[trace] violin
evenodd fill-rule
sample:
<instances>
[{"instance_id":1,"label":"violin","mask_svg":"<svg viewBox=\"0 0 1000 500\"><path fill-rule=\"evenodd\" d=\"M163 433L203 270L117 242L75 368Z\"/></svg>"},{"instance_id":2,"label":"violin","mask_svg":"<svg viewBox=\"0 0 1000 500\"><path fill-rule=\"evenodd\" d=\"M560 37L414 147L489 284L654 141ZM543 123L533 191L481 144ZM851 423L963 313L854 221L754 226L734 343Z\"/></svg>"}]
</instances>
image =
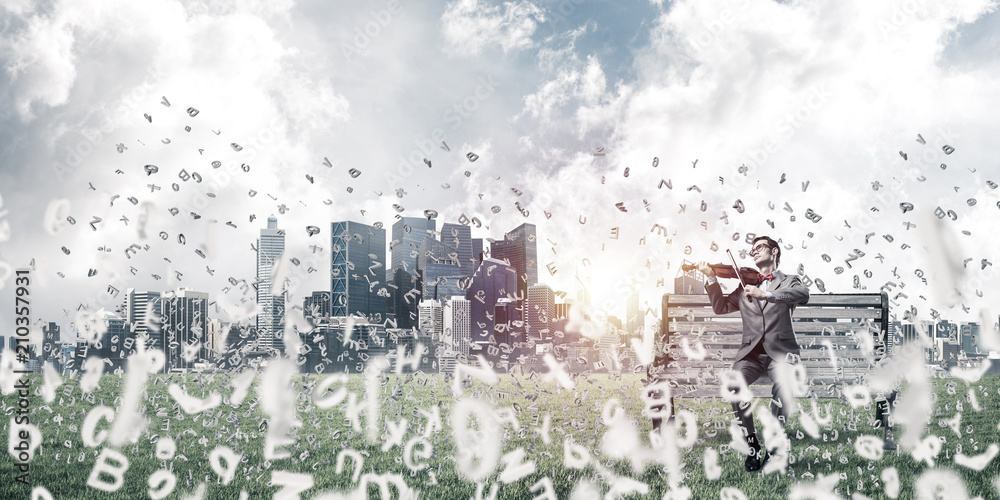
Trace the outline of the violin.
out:
<instances>
[{"instance_id":1,"label":"violin","mask_svg":"<svg viewBox=\"0 0 1000 500\"><path fill-rule=\"evenodd\" d=\"M718 278L733 279L740 279L746 285L751 285L755 286L761 283L763 275L755 269L748 267L740 267L737 272L736 268L731 265L718 263L709 265L715 273ZM681 267L683 271L689 271L698 269L697 264L683 264Z\"/></svg>"}]
</instances>

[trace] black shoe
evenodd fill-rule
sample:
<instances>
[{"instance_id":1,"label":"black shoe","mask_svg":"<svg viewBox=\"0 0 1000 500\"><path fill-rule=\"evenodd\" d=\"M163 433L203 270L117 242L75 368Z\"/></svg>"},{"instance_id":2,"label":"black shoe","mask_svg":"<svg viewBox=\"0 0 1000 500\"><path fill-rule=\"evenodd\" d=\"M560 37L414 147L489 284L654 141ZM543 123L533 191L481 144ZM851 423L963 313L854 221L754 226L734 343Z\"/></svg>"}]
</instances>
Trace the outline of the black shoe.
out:
<instances>
[{"instance_id":1,"label":"black shoe","mask_svg":"<svg viewBox=\"0 0 1000 500\"><path fill-rule=\"evenodd\" d=\"M891 451L897 449L897 446L894 440L893 430L887 427L885 430L885 434L883 446L883 449Z\"/></svg>"},{"instance_id":2,"label":"black shoe","mask_svg":"<svg viewBox=\"0 0 1000 500\"><path fill-rule=\"evenodd\" d=\"M759 471L767 461L769 459L769 455L764 449L759 449L751 448L751 454L745 459L745 471L752 472Z\"/></svg>"}]
</instances>

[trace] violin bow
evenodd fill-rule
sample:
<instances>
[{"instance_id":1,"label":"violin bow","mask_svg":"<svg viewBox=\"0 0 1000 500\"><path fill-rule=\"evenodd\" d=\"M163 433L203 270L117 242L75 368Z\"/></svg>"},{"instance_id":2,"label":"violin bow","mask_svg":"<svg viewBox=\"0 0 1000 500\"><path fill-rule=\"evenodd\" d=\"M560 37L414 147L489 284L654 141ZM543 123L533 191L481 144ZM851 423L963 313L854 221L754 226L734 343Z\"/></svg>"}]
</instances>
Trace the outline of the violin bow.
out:
<instances>
[{"instance_id":1,"label":"violin bow","mask_svg":"<svg viewBox=\"0 0 1000 500\"><path fill-rule=\"evenodd\" d=\"M726 251L731 260L738 279L745 290L746 289L746 285L740 273L740 269L733 255L728 248ZM747 296L748 301L752 301L751 297Z\"/></svg>"}]
</instances>

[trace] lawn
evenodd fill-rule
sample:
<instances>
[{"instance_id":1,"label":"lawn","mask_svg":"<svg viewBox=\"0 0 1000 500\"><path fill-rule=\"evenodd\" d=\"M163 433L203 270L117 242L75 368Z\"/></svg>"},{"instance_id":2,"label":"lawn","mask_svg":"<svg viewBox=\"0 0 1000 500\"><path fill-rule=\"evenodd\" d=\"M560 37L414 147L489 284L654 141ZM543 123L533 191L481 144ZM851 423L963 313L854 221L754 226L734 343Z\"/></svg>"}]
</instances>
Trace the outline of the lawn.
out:
<instances>
[{"instance_id":1,"label":"lawn","mask_svg":"<svg viewBox=\"0 0 1000 500\"><path fill-rule=\"evenodd\" d=\"M696 414L697 435L689 448L680 448L678 467L666 468L670 454L650 452L650 419L643 417L642 382L639 376L578 376L573 390L538 377L502 376L493 385L477 380L463 386L464 397L457 399L452 392L454 379L440 375L385 375L367 380L352 374L345 385L360 409L374 387L379 415L374 441L368 438L370 416L361 409L358 427L352 426L347 398L324 409L314 404L313 390L327 375L295 375L287 390L273 389L258 373L246 397L237 406L229 374L153 375L138 399L149 423L136 441L116 448L129 462L118 490L108 493L87 484L103 450L114 451L109 442L86 448L81 435L85 416L98 404L119 411L128 376L104 375L93 394L82 394L79 378L66 380L49 404L39 396L43 378L32 375L31 422L40 428L44 442L30 463L30 487L14 481L18 473L10 454L0 460L0 499L31 498L31 487L45 486L54 498L150 498L149 492L177 479L170 498L185 498L202 490L205 498L271 498L281 489L269 481L302 484L301 498L339 498L358 489L351 459L338 474L337 459L344 449L363 458L361 482L369 482L368 497L379 498L377 479L396 477L425 498L488 498L496 486L496 499L542 498L550 484L556 498L603 498L611 489L636 491L625 498L665 498L671 476L691 491L691 498L781 498L816 487L823 473L841 498L888 498L884 471L896 469L901 498L922 498L914 492L917 480L945 469L961 479L956 486L939 480L949 499L960 499L963 486L971 497L997 498L998 459L991 460L980 472L954 462L959 445L966 455L979 456L1000 439L1000 376L987 376L972 385L958 379L934 379L935 407L924 435L940 436L942 443L933 468L902 451L886 452L877 461L861 457L854 447L859 435L883 435L873 427L873 406L854 409L839 400L831 400L831 422L817 439L809 437L795 417L787 427L792 449L784 473L748 473L743 470L743 456L728 448L731 413L722 399L678 399L676 407ZM293 410L302 425L291 433L288 458L264 459L264 435L282 419L268 413ZM220 446L242 456L228 485L213 471L208 454ZM167 391L176 382L190 397L208 400L214 391L223 398L215 408L187 413ZM4 423L0 435L9 436L17 394L3 396ZM626 411L617 419L635 421L635 425L606 425L601 414L614 415L612 398ZM471 431L462 431L458 448L451 421L465 413ZM713 449L721 471L713 481L705 472ZM983 410L975 412L968 398L971 387ZM431 428L437 406L442 429ZM933 495L933 483L920 484L920 491ZM961 412L957 433L948 422ZM170 436L177 445L172 457L166 444ZM98 432L112 428L105 419L96 426ZM115 486L113 474L98 478ZM569 439L572 457L563 456ZM268 386L267 399L257 392ZM495 419L473 415L497 414ZM480 478L481 490L471 478ZM548 417L548 432L541 432ZM896 426L897 441L903 429Z\"/></svg>"}]
</instances>

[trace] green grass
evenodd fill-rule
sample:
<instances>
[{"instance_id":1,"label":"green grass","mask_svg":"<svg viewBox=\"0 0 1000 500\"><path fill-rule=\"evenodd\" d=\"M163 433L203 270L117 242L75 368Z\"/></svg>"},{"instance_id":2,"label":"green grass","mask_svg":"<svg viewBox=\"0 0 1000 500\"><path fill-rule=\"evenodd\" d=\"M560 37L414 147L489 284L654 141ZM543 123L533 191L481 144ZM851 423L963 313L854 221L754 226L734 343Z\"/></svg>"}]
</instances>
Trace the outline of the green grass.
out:
<instances>
[{"instance_id":1,"label":"green grass","mask_svg":"<svg viewBox=\"0 0 1000 500\"><path fill-rule=\"evenodd\" d=\"M424 498L468 498L476 496L476 485L457 474L455 463L457 452L448 420L457 400L449 393L453 381L440 375L384 377L378 397L381 402L380 435L385 431L385 419L395 421L404 416L410 423L403 443L423 432L424 419L414 408L429 409L434 402L440 405L443 428L432 440L433 452L428 468L412 475L402 462L400 446L381 452L382 437L372 442L351 431L341 407L319 410L312 403L309 387L320 377L300 374L293 383L301 425L290 458L266 463L263 458L262 414L256 391L260 375L244 402L235 409L225 402L212 411L186 416L167 394L167 385L150 383L144 396L150 424L138 442L118 449L131 461L120 490L107 494L85 484L102 447L84 448L80 431L86 412L102 401L113 409L125 379L108 374L90 399L82 394L77 380L71 380L58 389L55 401L46 405L39 396L31 396L32 422L43 431L43 448L31 462L31 486L44 486L57 498L147 498L147 479L164 464L154 457L153 435L171 435L178 445L175 458L166 462L178 480L171 498L182 498L206 482L207 498L238 498L243 490L252 498L271 498L279 489L267 484L274 470L311 474L315 485L301 496L309 499L324 491L351 491L357 486L351 482L351 466L340 475L335 472L336 455L347 446L368 455L364 461L363 473L398 474ZM517 407L518 430L508 423L501 428L502 455L521 447L536 464L536 472L513 483L500 485L497 499L534 498L529 488L546 475L552 480L557 497L564 500L582 478L598 483L603 495L609 489L594 465L582 470L563 466L563 441L569 436L596 454L609 427L600 422L604 402L616 397L638 426L637 432L646 447L651 424L642 416L641 383L636 375L613 379L603 375L578 378L575 390L566 390L535 378L503 376L494 387L475 381L465 395L488 401L496 408ZM712 482L706 478L702 459L706 446L717 450L731 440L726 428L716 430L715 420L727 425L732 415L723 401L678 399L677 409L687 409L698 415L698 440L690 450L682 450L684 485L691 489L693 498L719 498L722 487L738 487L749 498L785 498L804 473L843 473L837 489L844 499L857 491L872 498L886 498L879 474L890 465L898 470L901 486L900 498L914 498L913 483L928 468L905 453L888 452L873 463L854 453L854 438L863 434L882 436L881 430L872 428L873 407L854 410L857 430L848 430L852 409L837 400L830 400L835 421L820 439L795 439L799 421L794 417L788 428L794 459L785 474L748 474L743 469L743 457L730 450L719 455L722 477ZM953 463L958 438L942 421L955 416L957 403L969 392L964 381L933 380L941 413L932 417L926 432L946 439L936 465L958 472L971 496L998 497L993 483L1000 469L1000 459L994 459L981 473ZM963 449L968 456L982 454L990 443L999 443L1000 376L988 376L972 386L984 411L976 412L965 401L961 421ZM637 472L628 460L611 460L601 454L599 468L648 484L650 491L644 498L664 498L667 476L661 464L651 463ZM202 398L214 390L227 397L231 394L228 374L174 376L171 382L180 382L191 396ZM209 466L206 454L218 445L228 446L244 457L231 484L222 485ZM0 460L0 499L30 498L30 488L15 482L16 470L9 454ZM551 414L551 444L546 445L534 431L546 413ZM364 380L352 375L347 389L364 398ZM505 467L501 463L488 479L486 493ZM7 408L17 404L16 394L2 397ZM9 436L10 417L3 421L0 436ZM41 388L42 378L32 377L32 388ZM946 383L954 382L955 394L948 394ZM432 470L438 484L430 486ZM102 420L97 430L110 427ZM378 497L374 486L368 496ZM218 426L205 426L218 418Z\"/></svg>"}]
</instances>

